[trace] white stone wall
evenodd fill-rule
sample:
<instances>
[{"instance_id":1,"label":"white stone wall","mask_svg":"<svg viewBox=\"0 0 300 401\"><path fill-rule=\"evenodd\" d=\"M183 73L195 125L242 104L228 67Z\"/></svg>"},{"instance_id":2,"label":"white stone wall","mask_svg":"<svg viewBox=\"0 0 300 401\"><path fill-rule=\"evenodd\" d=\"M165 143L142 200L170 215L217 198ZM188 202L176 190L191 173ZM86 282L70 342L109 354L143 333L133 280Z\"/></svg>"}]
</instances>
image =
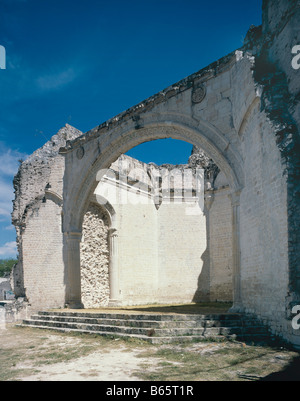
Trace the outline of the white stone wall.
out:
<instances>
[{"instance_id":1,"label":"white stone wall","mask_svg":"<svg viewBox=\"0 0 300 401\"><path fill-rule=\"evenodd\" d=\"M299 0L274 0L263 2L263 34L270 39L259 56L268 60L269 81L263 76L257 78L263 86L263 108L267 115L272 126L271 130L276 139L277 146L280 150L281 166L277 163L273 168L271 178L268 188L273 196L269 198L271 204L268 210L271 215L268 226L268 235L270 239L270 230L279 228L278 235L271 239L278 247L272 254L273 258L278 257L281 262L281 267L275 263L275 270L268 275L270 280L275 276L278 281L274 285L274 289L268 288L266 301L270 305L269 310L265 312L266 318L275 333L280 335L300 348L300 330L292 329L292 318L296 316L292 312L293 305L300 305L300 277L299 273L300 259L300 213L299 190L300 158L299 154L300 106L300 70L292 67L292 58L296 55L292 53L293 47L300 45L300 34L299 25L300 15ZM284 264L283 254L288 251L288 255L285 259L289 265ZM285 179L280 179L279 169L284 172ZM278 291L278 300L275 299L275 291ZM273 155L276 151L271 148Z\"/></svg>"},{"instance_id":2,"label":"white stone wall","mask_svg":"<svg viewBox=\"0 0 300 401\"><path fill-rule=\"evenodd\" d=\"M232 256L232 213L231 202L229 198L230 190L227 185L225 188L215 190L213 202L209 211L209 250L210 272L210 299L212 302L217 301L232 301L233 297Z\"/></svg>"},{"instance_id":3,"label":"white stone wall","mask_svg":"<svg viewBox=\"0 0 300 401\"><path fill-rule=\"evenodd\" d=\"M203 255L207 246L206 219L202 211L195 202L190 204L178 202L163 203L158 212L158 302L163 302L186 303L194 301L200 298L199 289L203 264Z\"/></svg>"},{"instance_id":4,"label":"white stone wall","mask_svg":"<svg viewBox=\"0 0 300 401\"><path fill-rule=\"evenodd\" d=\"M243 148L246 168L246 185L241 195L241 224L240 229L241 251L241 263L242 291L243 303L247 312L254 313L267 320L275 332L279 335L285 315L285 301L288 291L288 256L287 251L288 247L287 206L286 181L282 174L282 164L279 150L275 142L273 129L269 122L265 120L257 106L252 113L245 131L242 135Z\"/></svg>"},{"instance_id":5,"label":"white stone wall","mask_svg":"<svg viewBox=\"0 0 300 401\"><path fill-rule=\"evenodd\" d=\"M119 272L119 277L120 299L126 305L153 303L157 295L158 273L158 260L157 251L158 243L157 238L158 228L157 211L153 203L145 205L136 205L130 204L122 205L117 212L118 218L118 238L119 256L118 260Z\"/></svg>"},{"instance_id":6,"label":"white stone wall","mask_svg":"<svg viewBox=\"0 0 300 401\"><path fill-rule=\"evenodd\" d=\"M61 207L56 204L51 200L47 200L36 208L31 210L26 219L26 228L23 233L22 238L23 257L24 279L24 286L29 303L33 309L57 307L63 307L65 303L65 279L64 274L63 245L63 239L61 215Z\"/></svg>"}]
</instances>

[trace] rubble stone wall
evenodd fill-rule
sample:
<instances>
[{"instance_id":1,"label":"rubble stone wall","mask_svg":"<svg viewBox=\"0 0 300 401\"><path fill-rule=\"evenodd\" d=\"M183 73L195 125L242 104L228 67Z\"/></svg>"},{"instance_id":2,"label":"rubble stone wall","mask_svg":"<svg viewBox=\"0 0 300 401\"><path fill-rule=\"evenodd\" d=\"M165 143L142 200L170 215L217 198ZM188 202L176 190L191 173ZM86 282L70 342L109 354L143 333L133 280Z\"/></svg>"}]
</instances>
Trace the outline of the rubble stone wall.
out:
<instances>
[{"instance_id":1,"label":"rubble stone wall","mask_svg":"<svg viewBox=\"0 0 300 401\"><path fill-rule=\"evenodd\" d=\"M108 236L109 222L106 213L96 204L91 203L84 217L82 230L81 251L81 282L82 302L85 308L96 308L102 306L107 306L109 301L109 276L108 272L109 266L109 255Z\"/></svg>"}]
</instances>

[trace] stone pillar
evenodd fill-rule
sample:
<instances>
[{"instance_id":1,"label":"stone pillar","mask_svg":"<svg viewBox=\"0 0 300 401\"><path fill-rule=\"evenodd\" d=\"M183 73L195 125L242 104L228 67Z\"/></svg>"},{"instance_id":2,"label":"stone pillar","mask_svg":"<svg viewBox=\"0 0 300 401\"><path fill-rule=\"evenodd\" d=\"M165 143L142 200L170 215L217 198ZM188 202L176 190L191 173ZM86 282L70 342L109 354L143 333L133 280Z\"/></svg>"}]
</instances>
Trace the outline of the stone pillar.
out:
<instances>
[{"instance_id":1,"label":"stone pillar","mask_svg":"<svg viewBox=\"0 0 300 401\"><path fill-rule=\"evenodd\" d=\"M206 216L207 214L208 218L209 212L213 203L215 195L213 190L207 190L205 193L204 200L205 204L204 202L205 207L204 212Z\"/></svg>"},{"instance_id":2,"label":"stone pillar","mask_svg":"<svg viewBox=\"0 0 300 401\"><path fill-rule=\"evenodd\" d=\"M120 304L119 295L119 282L118 259L118 236L117 231L114 227L109 230L109 244L110 254L109 269L109 273L110 295L109 306L116 306Z\"/></svg>"},{"instance_id":3,"label":"stone pillar","mask_svg":"<svg viewBox=\"0 0 300 401\"><path fill-rule=\"evenodd\" d=\"M232 312L242 312L243 310L241 288L241 261L240 238L240 190L229 195L231 200L232 208L232 246L233 274L233 306L231 309Z\"/></svg>"},{"instance_id":4,"label":"stone pillar","mask_svg":"<svg viewBox=\"0 0 300 401\"><path fill-rule=\"evenodd\" d=\"M214 201L214 190L206 190L204 196L204 213L206 220L206 232L207 244L206 251L202 257L203 259L203 266L201 275L203 284L199 283L199 285L202 291L204 296L203 301L208 302L210 301L211 287L211 270L212 266L211 259L211 248L210 241L211 243L210 226L210 210Z\"/></svg>"},{"instance_id":5,"label":"stone pillar","mask_svg":"<svg viewBox=\"0 0 300 401\"><path fill-rule=\"evenodd\" d=\"M67 256L67 267L68 265L67 274L67 286L66 303L68 308L73 309L79 309L83 308L83 304L81 302L81 283L80 260L80 245L82 234L79 232L70 232L66 234Z\"/></svg>"}]
</instances>

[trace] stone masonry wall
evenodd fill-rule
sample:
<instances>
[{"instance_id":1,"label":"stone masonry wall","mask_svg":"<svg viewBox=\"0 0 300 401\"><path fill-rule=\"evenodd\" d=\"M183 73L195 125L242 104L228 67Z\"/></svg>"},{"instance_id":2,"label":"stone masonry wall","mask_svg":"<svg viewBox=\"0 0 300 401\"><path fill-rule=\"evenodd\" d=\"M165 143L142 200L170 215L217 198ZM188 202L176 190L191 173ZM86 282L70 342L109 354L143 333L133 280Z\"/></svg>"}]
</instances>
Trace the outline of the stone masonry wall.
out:
<instances>
[{"instance_id":1,"label":"stone masonry wall","mask_svg":"<svg viewBox=\"0 0 300 401\"><path fill-rule=\"evenodd\" d=\"M48 199L45 203L41 203L38 207L31 209L26 218L26 226L23 232L22 237L24 286L27 299L33 310L44 308L63 307L65 303L65 287L64 270L63 251L62 247L63 241L63 237L61 219L61 207Z\"/></svg>"},{"instance_id":2,"label":"stone masonry wall","mask_svg":"<svg viewBox=\"0 0 300 401\"><path fill-rule=\"evenodd\" d=\"M19 170L14 179L15 198L12 216L12 221L16 229L19 260L14 272L13 289L17 297L27 297L33 308L53 306L64 306L64 265L62 253L63 242L62 235L62 207L64 164L64 157L58 154L58 150L69 140L76 138L82 134L80 131L70 126L66 125L41 148L36 151L20 165Z\"/></svg>"},{"instance_id":3,"label":"stone masonry wall","mask_svg":"<svg viewBox=\"0 0 300 401\"><path fill-rule=\"evenodd\" d=\"M245 130L242 134L242 138L246 170L245 180L246 185L241 195L241 222L240 231L242 272L241 270L243 304L247 312L254 313L263 318L268 320L270 326L278 334L282 332L281 328L285 313L285 301L288 290L287 227L287 205L286 182L282 172L280 153L273 136L272 127L256 106L249 118L249 122Z\"/></svg>"},{"instance_id":4,"label":"stone masonry wall","mask_svg":"<svg viewBox=\"0 0 300 401\"><path fill-rule=\"evenodd\" d=\"M232 213L231 204L228 194L229 196L230 191L227 185L224 189L216 189L214 192L214 199L211 207L209 211L209 241L210 275L210 299L212 302L217 301L227 301L231 302L233 298L232 287L233 280L232 273Z\"/></svg>"},{"instance_id":5,"label":"stone masonry wall","mask_svg":"<svg viewBox=\"0 0 300 401\"><path fill-rule=\"evenodd\" d=\"M300 335L299 330L293 330L291 322L293 305L300 304L300 179L300 138L299 134L300 122L300 70L292 68L293 47L300 44L300 32L299 28L300 10L300 0L263 0L263 19L261 43L256 54L254 77L257 83L261 86L262 98L260 113L265 113L270 125L262 136L266 146L266 152L275 154L275 150L268 147L271 137L276 142L277 152L276 164L269 164L268 169L273 172L267 188L264 182L264 189L271 188L269 210L272 209L272 218L268 228L268 234L271 230L278 240L281 255L287 251L287 261L272 272L268 278L273 280L273 288L265 291L265 309L261 314L266 316L274 332L285 337L289 341L300 346ZM264 178L268 175L264 165ZM274 252L270 257L275 257L278 252ZM274 294L273 299L269 298L270 293ZM283 173L281 178L279 171Z\"/></svg>"},{"instance_id":6,"label":"stone masonry wall","mask_svg":"<svg viewBox=\"0 0 300 401\"><path fill-rule=\"evenodd\" d=\"M189 214L189 208L200 206L186 203L175 203L163 204L158 211L158 287L157 296L158 302L165 303L171 302L176 303L188 303L194 301L199 301L203 296L201 288L203 278L201 274L204 266L203 257L207 247L206 218L199 207L198 212Z\"/></svg>"}]
</instances>

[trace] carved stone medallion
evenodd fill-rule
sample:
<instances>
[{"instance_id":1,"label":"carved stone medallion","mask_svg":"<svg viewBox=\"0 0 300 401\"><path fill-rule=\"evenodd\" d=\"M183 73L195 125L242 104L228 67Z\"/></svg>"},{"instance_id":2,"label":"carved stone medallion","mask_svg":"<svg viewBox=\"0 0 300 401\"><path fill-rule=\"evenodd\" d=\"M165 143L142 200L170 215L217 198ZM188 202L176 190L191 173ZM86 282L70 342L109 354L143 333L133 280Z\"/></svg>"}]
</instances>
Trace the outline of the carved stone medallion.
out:
<instances>
[{"instance_id":1,"label":"carved stone medallion","mask_svg":"<svg viewBox=\"0 0 300 401\"><path fill-rule=\"evenodd\" d=\"M81 145L81 147L77 149L76 155L79 160L81 160L83 157L85 152L83 147Z\"/></svg>"},{"instance_id":2,"label":"carved stone medallion","mask_svg":"<svg viewBox=\"0 0 300 401\"><path fill-rule=\"evenodd\" d=\"M193 88L192 95L192 102L195 103L201 103L205 97L206 93L206 89L204 85L200 84L198 84Z\"/></svg>"}]
</instances>

